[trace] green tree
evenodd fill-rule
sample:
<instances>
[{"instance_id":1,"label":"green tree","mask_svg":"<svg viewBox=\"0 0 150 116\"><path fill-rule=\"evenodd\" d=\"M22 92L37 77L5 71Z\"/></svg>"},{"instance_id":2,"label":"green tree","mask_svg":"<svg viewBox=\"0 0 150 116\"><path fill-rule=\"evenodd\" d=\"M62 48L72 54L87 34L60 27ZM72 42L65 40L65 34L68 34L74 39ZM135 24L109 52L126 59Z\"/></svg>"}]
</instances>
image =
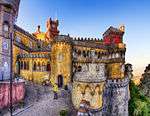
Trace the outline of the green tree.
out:
<instances>
[{"instance_id":1,"label":"green tree","mask_svg":"<svg viewBox=\"0 0 150 116\"><path fill-rule=\"evenodd\" d=\"M129 84L130 92L130 98L131 96L129 103L129 116L150 116L150 98L143 95L141 91L139 90L138 86L135 85L133 81L130 81L130 86Z\"/></svg>"}]
</instances>

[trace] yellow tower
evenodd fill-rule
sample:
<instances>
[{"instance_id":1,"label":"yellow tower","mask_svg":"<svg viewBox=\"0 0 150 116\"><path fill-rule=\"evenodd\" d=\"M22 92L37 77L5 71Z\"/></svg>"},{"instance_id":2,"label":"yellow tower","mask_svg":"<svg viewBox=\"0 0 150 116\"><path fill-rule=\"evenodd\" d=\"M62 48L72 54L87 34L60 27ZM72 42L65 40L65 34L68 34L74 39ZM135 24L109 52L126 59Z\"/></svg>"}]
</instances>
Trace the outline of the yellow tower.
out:
<instances>
[{"instance_id":1,"label":"yellow tower","mask_svg":"<svg viewBox=\"0 0 150 116\"><path fill-rule=\"evenodd\" d=\"M62 35L55 37L55 38L52 44L51 53L51 80L55 80L53 81L58 84L58 87L63 87L68 84L71 80L72 61L72 56L71 51L72 53L72 48L70 38L69 36L63 36Z\"/></svg>"}]
</instances>

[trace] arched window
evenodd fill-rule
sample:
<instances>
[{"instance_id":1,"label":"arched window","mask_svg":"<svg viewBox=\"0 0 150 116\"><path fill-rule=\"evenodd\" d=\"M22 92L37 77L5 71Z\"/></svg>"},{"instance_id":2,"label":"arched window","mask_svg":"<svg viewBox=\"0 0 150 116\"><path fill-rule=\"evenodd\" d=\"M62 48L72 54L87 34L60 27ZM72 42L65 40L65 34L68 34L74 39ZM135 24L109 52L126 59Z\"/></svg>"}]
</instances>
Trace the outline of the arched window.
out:
<instances>
[{"instance_id":1,"label":"arched window","mask_svg":"<svg viewBox=\"0 0 150 116\"><path fill-rule=\"evenodd\" d=\"M20 69L23 69L23 62L21 60L20 65Z\"/></svg>"},{"instance_id":2,"label":"arched window","mask_svg":"<svg viewBox=\"0 0 150 116\"><path fill-rule=\"evenodd\" d=\"M27 68L27 64L24 60L24 70L28 69Z\"/></svg>"},{"instance_id":3,"label":"arched window","mask_svg":"<svg viewBox=\"0 0 150 116\"><path fill-rule=\"evenodd\" d=\"M5 32L9 32L9 23L6 21L4 21L3 26L3 31Z\"/></svg>"},{"instance_id":4,"label":"arched window","mask_svg":"<svg viewBox=\"0 0 150 116\"><path fill-rule=\"evenodd\" d=\"M33 71L36 71L36 62L34 62L33 67Z\"/></svg>"},{"instance_id":5,"label":"arched window","mask_svg":"<svg viewBox=\"0 0 150 116\"><path fill-rule=\"evenodd\" d=\"M46 70L49 71L51 70L49 61L47 64Z\"/></svg>"},{"instance_id":6,"label":"arched window","mask_svg":"<svg viewBox=\"0 0 150 116\"><path fill-rule=\"evenodd\" d=\"M39 61L38 63L37 70L40 71L41 69L41 65Z\"/></svg>"},{"instance_id":7,"label":"arched window","mask_svg":"<svg viewBox=\"0 0 150 116\"><path fill-rule=\"evenodd\" d=\"M89 57L89 49L87 52L87 57Z\"/></svg>"},{"instance_id":8,"label":"arched window","mask_svg":"<svg viewBox=\"0 0 150 116\"><path fill-rule=\"evenodd\" d=\"M43 61L42 63L42 71L45 71L46 69L45 63Z\"/></svg>"},{"instance_id":9,"label":"arched window","mask_svg":"<svg viewBox=\"0 0 150 116\"><path fill-rule=\"evenodd\" d=\"M98 60L100 57L100 52L98 52Z\"/></svg>"},{"instance_id":10,"label":"arched window","mask_svg":"<svg viewBox=\"0 0 150 116\"><path fill-rule=\"evenodd\" d=\"M79 49L78 51L78 56L82 55L81 54L81 51Z\"/></svg>"},{"instance_id":11,"label":"arched window","mask_svg":"<svg viewBox=\"0 0 150 116\"><path fill-rule=\"evenodd\" d=\"M81 72L82 71L82 67L80 66L78 66L78 72Z\"/></svg>"},{"instance_id":12,"label":"arched window","mask_svg":"<svg viewBox=\"0 0 150 116\"><path fill-rule=\"evenodd\" d=\"M85 51L83 51L83 56L86 57L87 55Z\"/></svg>"}]
</instances>

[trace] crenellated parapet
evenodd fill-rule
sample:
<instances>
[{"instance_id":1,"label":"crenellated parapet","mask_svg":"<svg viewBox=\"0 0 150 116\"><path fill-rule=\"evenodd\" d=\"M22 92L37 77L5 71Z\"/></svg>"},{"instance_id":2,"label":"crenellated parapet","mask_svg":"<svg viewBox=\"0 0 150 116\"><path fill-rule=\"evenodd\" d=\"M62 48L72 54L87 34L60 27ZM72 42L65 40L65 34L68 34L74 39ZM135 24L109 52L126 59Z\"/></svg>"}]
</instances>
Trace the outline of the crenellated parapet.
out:
<instances>
[{"instance_id":1,"label":"crenellated parapet","mask_svg":"<svg viewBox=\"0 0 150 116\"><path fill-rule=\"evenodd\" d=\"M129 78L123 78L125 79L120 79L108 80L106 81L105 88L103 96L104 103L103 110L103 115L120 116L128 116L128 102L130 98L129 87Z\"/></svg>"},{"instance_id":2,"label":"crenellated parapet","mask_svg":"<svg viewBox=\"0 0 150 116\"><path fill-rule=\"evenodd\" d=\"M19 54L17 57L20 59L21 58L50 58L50 54Z\"/></svg>"},{"instance_id":3,"label":"crenellated parapet","mask_svg":"<svg viewBox=\"0 0 150 116\"><path fill-rule=\"evenodd\" d=\"M130 78L124 78L122 79L112 79L114 80L107 79L106 82L107 83L105 87L108 88L119 88L128 86L130 80L128 79Z\"/></svg>"},{"instance_id":4,"label":"crenellated parapet","mask_svg":"<svg viewBox=\"0 0 150 116\"><path fill-rule=\"evenodd\" d=\"M102 39L98 38L94 38L86 37L72 37L73 41L83 41L87 42L85 41L92 42L102 42Z\"/></svg>"},{"instance_id":5,"label":"crenellated parapet","mask_svg":"<svg viewBox=\"0 0 150 116\"><path fill-rule=\"evenodd\" d=\"M99 62L109 63L118 62L124 62L125 60L125 51L127 50L123 49L110 49L112 50L105 48L99 48L95 49L90 47L86 47L74 46L73 49L73 58L74 62Z\"/></svg>"}]
</instances>

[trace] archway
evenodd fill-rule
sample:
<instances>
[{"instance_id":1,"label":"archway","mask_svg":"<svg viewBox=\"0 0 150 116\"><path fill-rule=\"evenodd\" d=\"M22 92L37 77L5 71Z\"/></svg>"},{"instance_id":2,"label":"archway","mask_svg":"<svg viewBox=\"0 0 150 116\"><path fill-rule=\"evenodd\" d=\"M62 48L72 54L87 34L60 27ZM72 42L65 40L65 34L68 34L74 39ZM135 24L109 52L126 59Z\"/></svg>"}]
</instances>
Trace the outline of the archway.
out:
<instances>
[{"instance_id":1,"label":"archway","mask_svg":"<svg viewBox=\"0 0 150 116\"><path fill-rule=\"evenodd\" d=\"M62 75L58 75L58 87L63 87L63 76Z\"/></svg>"}]
</instances>

